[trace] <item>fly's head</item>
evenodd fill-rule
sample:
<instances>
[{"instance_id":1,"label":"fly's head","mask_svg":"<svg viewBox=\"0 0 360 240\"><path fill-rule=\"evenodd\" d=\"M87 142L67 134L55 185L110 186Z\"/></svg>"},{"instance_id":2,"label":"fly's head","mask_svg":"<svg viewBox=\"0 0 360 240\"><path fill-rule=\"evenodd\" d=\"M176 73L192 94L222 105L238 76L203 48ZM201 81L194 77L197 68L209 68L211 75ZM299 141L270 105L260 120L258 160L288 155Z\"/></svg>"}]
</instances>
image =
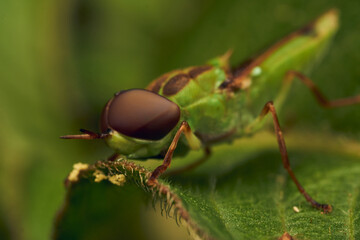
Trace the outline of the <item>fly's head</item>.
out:
<instances>
[{"instance_id":1,"label":"fly's head","mask_svg":"<svg viewBox=\"0 0 360 240\"><path fill-rule=\"evenodd\" d=\"M116 93L114 97L109 100L102 111L100 129L102 134L97 134L87 131L80 135L70 135L62 137L64 138L77 138L73 136L91 136L87 139L101 138L105 139L106 143L117 152L132 157L148 157L158 155L171 138L171 132L179 122L180 118L180 109L178 105L171 101L155 93L141 89L132 89Z\"/></svg>"}]
</instances>

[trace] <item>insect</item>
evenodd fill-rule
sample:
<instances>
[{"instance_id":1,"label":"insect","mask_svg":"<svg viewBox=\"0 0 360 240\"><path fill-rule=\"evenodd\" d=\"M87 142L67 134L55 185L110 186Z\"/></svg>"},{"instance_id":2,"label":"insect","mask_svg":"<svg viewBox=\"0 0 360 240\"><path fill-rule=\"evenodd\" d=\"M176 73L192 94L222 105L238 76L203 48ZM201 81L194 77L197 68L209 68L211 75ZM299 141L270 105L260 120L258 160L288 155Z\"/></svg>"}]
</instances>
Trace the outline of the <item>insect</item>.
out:
<instances>
[{"instance_id":1,"label":"insect","mask_svg":"<svg viewBox=\"0 0 360 240\"><path fill-rule=\"evenodd\" d=\"M130 158L145 158L162 155L164 160L153 172L147 183L150 186L154 185L159 177L165 172L170 165L173 154L180 139L191 149L195 150L203 148L207 157L210 153L211 146L216 142L245 136L258 130L264 123L263 117L269 113L272 118L283 165L300 192L311 205L327 213L332 211L332 206L328 204L321 204L314 200L305 190L297 179L291 167L283 135L278 119L276 109L281 105L293 79L299 79L309 88L321 106L331 108L360 103L360 96L329 101L303 72L307 72L314 62L319 59L329 44L338 27L338 15L336 10L332 9L319 17L309 24L284 38L255 58L245 62L235 69L231 69L229 65L230 52L211 60L205 65L186 68L172 71L161 76L155 80L145 89L132 89L116 93L107 103L102 111L100 133L81 129L82 134L61 136L65 139L104 139L109 146L115 150L116 154L120 154ZM202 160L187 167L191 168L200 164Z\"/></svg>"}]
</instances>

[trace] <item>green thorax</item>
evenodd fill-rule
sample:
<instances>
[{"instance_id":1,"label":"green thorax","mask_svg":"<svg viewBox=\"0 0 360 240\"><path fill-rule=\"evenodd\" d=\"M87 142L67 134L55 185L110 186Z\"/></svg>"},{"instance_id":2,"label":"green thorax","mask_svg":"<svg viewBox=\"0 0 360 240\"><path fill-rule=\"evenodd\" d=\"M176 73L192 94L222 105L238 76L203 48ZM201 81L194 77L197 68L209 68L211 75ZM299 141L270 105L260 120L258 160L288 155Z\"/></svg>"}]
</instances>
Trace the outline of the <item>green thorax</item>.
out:
<instances>
[{"instance_id":1,"label":"green thorax","mask_svg":"<svg viewBox=\"0 0 360 240\"><path fill-rule=\"evenodd\" d=\"M243 94L237 94L224 90L220 89L220 85L231 77L229 73L228 58L231 54L227 53L225 55L212 60L206 65L177 70L164 74L149 85L148 89L168 98L180 106L181 110L181 121L187 121L192 129L205 143L223 138L234 133L238 130L240 125L245 123L239 117L247 116L244 108L245 98Z\"/></svg>"}]
</instances>

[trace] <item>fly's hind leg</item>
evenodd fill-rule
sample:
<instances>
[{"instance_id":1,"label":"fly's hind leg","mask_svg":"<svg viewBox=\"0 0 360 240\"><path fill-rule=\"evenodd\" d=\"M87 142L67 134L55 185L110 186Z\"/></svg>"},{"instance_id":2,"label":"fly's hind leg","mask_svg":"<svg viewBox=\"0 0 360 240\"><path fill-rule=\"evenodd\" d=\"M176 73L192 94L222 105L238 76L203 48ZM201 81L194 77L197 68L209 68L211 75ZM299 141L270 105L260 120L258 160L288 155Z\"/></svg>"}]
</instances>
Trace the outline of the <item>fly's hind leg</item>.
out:
<instances>
[{"instance_id":1,"label":"fly's hind leg","mask_svg":"<svg viewBox=\"0 0 360 240\"><path fill-rule=\"evenodd\" d=\"M324 210L324 214L332 211L332 206L328 204L321 204L314 200L305 190L297 179L292 169L291 169L288 155L285 142L282 131L281 130L276 112L273 102L269 101L271 102L266 103L259 117L261 120L266 114L271 113L273 120L275 133L277 138L279 149L281 154L282 162L284 167L287 171L293 181L296 185L299 191L312 206L318 209Z\"/></svg>"},{"instance_id":2,"label":"fly's hind leg","mask_svg":"<svg viewBox=\"0 0 360 240\"><path fill-rule=\"evenodd\" d=\"M360 95L355 96L351 97L333 100L328 100L310 78L301 73L296 71L290 70L285 75L284 79L284 83L282 92L279 97L275 102L277 106L282 103L285 97L285 94L289 88L294 78L295 79L296 78L306 85L313 94L315 98L320 105L325 108L329 108L340 107L355 104L359 104L360 102Z\"/></svg>"},{"instance_id":3,"label":"fly's hind leg","mask_svg":"<svg viewBox=\"0 0 360 240\"><path fill-rule=\"evenodd\" d=\"M281 155L284 168L286 169L300 192L311 205L316 208L321 209L326 213L332 211L331 205L325 204L321 204L314 200L305 190L302 186L297 179L290 166L289 160L284 139L282 131L281 131L274 104L272 102L268 102L263 109L261 115L248 127L247 131L252 132L254 128L259 126L262 119L266 114L270 112L272 116L276 135ZM283 88L279 96L275 101L277 106L282 104L294 78L296 78L306 85L312 93L317 101L321 106L325 108L329 108L340 107L360 103L360 95L352 97L345 98L333 100L328 100L322 93L319 89L313 82L313 81L300 72L290 70L292 71L287 72L284 78L284 83Z\"/></svg>"}]
</instances>

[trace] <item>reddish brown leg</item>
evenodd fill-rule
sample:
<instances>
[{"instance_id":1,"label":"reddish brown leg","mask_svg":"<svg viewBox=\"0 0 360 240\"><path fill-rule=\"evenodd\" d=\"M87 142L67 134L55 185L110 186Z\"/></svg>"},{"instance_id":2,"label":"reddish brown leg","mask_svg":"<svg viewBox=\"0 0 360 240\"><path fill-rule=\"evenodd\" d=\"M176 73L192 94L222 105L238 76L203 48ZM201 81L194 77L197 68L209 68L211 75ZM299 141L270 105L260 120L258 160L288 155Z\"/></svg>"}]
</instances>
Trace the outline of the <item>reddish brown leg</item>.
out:
<instances>
[{"instance_id":1,"label":"reddish brown leg","mask_svg":"<svg viewBox=\"0 0 360 240\"><path fill-rule=\"evenodd\" d=\"M167 176L170 175L176 175L181 173L184 172L191 170L197 167L203 163L207 160L208 160L211 154L211 150L209 147L205 147L204 150L204 156L201 157L201 158L194 162L188 165L178 169L166 172L164 175L166 174Z\"/></svg>"},{"instance_id":2,"label":"reddish brown leg","mask_svg":"<svg viewBox=\"0 0 360 240\"><path fill-rule=\"evenodd\" d=\"M150 187L156 183L157 179L170 165L172 159L173 153L176 148L178 142L182 133L191 132L191 130L187 122L186 123L185 121L181 123L180 127L176 133L166 154L163 161L162 165L158 166L152 173L147 183Z\"/></svg>"},{"instance_id":3,"label":"reddish brown leg","mask_svg":"<svg viewBox=\"0 0 360 240\"><path fill-rule=\"evenodd\" d=\"M319 104L324 107L327 108L339 107L353 104L360 103L360 95L359 95L352 97L340 99L338 99L330 101L325 97L314 83L307 77L301 73L296 71L288 71L285 76L285 82L290 82L296 77L302 81L311 91L314 95Z\"/></svg>"},{"instance_id":4,"label":"reddish brown leg","mask_svg":"<svg viewBox=\"0 0 360 240\"><path fill-rule=\"evenodd\" d=\"M270 112L272 116L274 125L274 129L276 134L280 152L281 154L283 165L294 182L300 192L311 205L316 208L324 211L324 213L327 213L332 211L332 206L327 204L321 204L314 200L305 190L299 182L291 168L283 134L281 130L275 108L273 104L273 102L269 101L271 102L266 103L261 113L260 118L262 118L267 114Z\"/></svg>"}]
</instances>

